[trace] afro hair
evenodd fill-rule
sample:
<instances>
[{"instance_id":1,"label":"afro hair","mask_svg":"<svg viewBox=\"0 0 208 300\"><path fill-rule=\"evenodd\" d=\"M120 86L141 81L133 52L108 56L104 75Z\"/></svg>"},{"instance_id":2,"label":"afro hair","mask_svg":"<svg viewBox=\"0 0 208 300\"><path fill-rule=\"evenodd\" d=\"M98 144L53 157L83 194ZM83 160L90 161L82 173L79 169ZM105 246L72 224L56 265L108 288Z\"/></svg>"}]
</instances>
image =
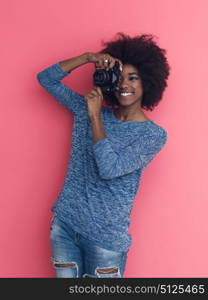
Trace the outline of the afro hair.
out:
<instances>
[{"instance_id":1,"label":"afro hair","mask_svg":"<svg viewBox=\"0 0 208 300\"><path fill-rule=\"evenodd\" d=\"M136 36L132 38L128 35L121 32L117 32L118 39L107 42L102 41L102 45L106 47L98 53L108 53L113 57L117 58L121 60L123 64L129 64L134 66L138 71L140 75L142 83L143 90L143 94L142 98L141 107L147 110L153 110L155 106L157 106L159 102L162 98L163 93L167 85L167 81L170 71L170 67L167 61L166 55L166 50L159 47L153 40L154 36L150 34L144 34ZM103 93L107 105L109 105L114 108L114 107L120 105L114 93L107 94Z\"/></svg>"}]
</instances>

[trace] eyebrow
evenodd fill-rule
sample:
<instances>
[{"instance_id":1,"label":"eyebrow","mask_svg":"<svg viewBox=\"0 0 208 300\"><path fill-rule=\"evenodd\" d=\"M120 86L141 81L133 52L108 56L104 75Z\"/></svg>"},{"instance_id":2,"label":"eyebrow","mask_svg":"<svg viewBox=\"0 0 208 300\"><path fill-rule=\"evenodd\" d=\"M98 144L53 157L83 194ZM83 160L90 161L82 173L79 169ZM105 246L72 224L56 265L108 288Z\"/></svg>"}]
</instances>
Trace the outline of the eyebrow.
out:
<instances>
[{"instance_id":1,"label":"eyebrow","mask_svg":"<svg viewBox=\"0 0 208 300\"><path fill-rule=\"evenodd\" d=\"M132 74L140 75L136 72L130 72L132 73L128 73L128 75L134 75Z\"/></svg>"}]
</instances>

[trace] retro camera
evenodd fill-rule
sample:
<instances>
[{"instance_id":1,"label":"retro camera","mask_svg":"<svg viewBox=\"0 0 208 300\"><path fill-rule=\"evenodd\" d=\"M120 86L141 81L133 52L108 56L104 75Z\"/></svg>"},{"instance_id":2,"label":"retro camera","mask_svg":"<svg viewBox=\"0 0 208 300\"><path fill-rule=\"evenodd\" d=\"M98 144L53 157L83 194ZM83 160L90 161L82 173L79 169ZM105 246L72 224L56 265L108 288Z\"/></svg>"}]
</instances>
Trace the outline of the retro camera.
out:
<instances>
[{"instance_id":1,"label":"retro camera","mask_svg":"<svg viewBox=\"0 0 208 300\"><path fill-rule=\"evenodd\" d=\"M93 80L95 85L99 86L103 92L107 93L111 93L116 91L119 88L117 87L121 74L120 65L118 61L116 61L114 66L108 70L104 69L96 70L96 71L93 75Z\"/></svg>"}]
</instances>

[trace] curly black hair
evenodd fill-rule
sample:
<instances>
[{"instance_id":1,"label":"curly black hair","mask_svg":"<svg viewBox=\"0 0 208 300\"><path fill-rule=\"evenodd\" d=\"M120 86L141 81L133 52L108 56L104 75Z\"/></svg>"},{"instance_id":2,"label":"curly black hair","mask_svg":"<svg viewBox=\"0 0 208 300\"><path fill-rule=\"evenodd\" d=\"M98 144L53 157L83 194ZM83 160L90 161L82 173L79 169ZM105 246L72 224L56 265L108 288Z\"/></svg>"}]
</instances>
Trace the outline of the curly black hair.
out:
<instances>
[{"instance_id":1,"label":"curly black hair","mask_svg":"<svg viewBox=\"0 0 208 300\"><path fill-rule=\"evenodd\" d=\"M141 78L143 90L143 94L142 98L141 107L147 110L152 111L162 98L163 92L167 85L167 81L170 71L170 67L165 56L166 50L161 48L153 41L154 37L152 34L146 34L138 35L132 38L128 35L121 32L119 32L115 35L118 35L118 39L107 42L102 41L102 45L106 47L98 53L107 53L116 58L120 59L123 64L130 64L137 68ZM114 108L114 107L120 105L114 93L109 94L103 93L107 104Z\"/></svg>"}]
</instances>

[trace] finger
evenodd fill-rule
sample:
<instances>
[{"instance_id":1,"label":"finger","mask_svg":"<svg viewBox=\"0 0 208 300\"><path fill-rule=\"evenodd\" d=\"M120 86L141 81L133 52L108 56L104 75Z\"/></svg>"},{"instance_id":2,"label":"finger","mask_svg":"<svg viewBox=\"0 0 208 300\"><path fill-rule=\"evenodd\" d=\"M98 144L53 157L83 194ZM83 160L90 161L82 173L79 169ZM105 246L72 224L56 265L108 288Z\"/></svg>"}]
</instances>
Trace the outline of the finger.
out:
<instances>
[{"instance_id":1,"label":"finger","mask_svg":"<svg viewBox=\"0 0 208 300\"><path fill-rule=\"evenodd\" d=\"M114 57L110 56L110 61L109 68L113 68L115 65L116 61L117 61L119 60Z\"/></svg>"},{"instance_id":2,"label":"finger","mask_svg":"<svg viewBox=\"0 0 208 300\"><path fill-rule=\"evenodd\" d=\"M96 96L97 93L95 89L93 89L95 88L91 89L89 93L86 95L89 96L87 95L92 96Z\"/></svg>"},{"instance_id":3,"label":"finger","mask_svg":"<svg viewBox=\"0 0 208 300\"><path fill-rule=\"evenodd\" d=\"M99 68L103 68L104 64L105 66L104 62L104 58L105 60L104 56L100 56L98 59L97 63L96 63Z\"/></svg>"},{"instance_id":4,"label":"finger","mask_svg":"<svg viewBox=\"0 0 208 300\"><path fill-rule=\"evenodd\" d=\"M123 69L123 64L121 60L117 59L117 61L119 62L120 68L121 73Z\"/></svg>"},{"instance_id":5,"label":"finger","mask_svg":"<svg viewBox=\"0 0 208 300\"><path fill-rule=\"evenodd\" d=\"M97 97L97 95L92 93L90 93L89 97L92 98Z\"/></svg>"},{"instance_id":6,"label":"finger","mask_svg":"<svg viewBox=\"0 0 208 300\"><path fill-rule=\"evenodd\" d=\"M95 88L89 93L93 96L98 96L99 95L96 89Z\"/></svg>"},{"instance_id":7,"label":"finger","mask_svg":"<svg viewBox=\"0 0 208 300\"><path fill-rule=\"evenodd\" d=\"M91 91L92 92L98 93L97 92L97 90L98 86L94 86Z\"/></svg>"},{"instance_id":8,"label":"finger","mask_svg":"<svg viewBox=\"0 0 208 300\"><path fill-rule=\"evenodd\" d=\"M104 65L108 65L109 63L109 59L106 55L105 57L104 55L103 60Z\"/></svg>"},{"instance_id":9,"label":"finger","mask_svg":"<svg viewBox=\"0 0 208 300\"><path fill-rule=\"evenodd\" d=\"M108 60L108 64L106 64L106 70L109 70L112 66L113 61L112 58L109 58Z\"/></svg>"},{"instance_id":10,"label":"finger","mask_svg":"<svg viewBox=\"0 0 208 300\"><path fill-rule=\"evenodd\" d=\"M101 69L102 67L102 60L100 58L98 62L96 62L96 68Z\"/></svg>"},{"instance_id":11,"label":"finger","mask_svg":"<svg viewBox=\"0 0 208 300\"><path fill-rule=\"evenodd\" d=\"M103 56L99 56L99 59L97 64L99 68L103 68L104 65L103 60L104 60Z\"/></svg>"},{"instance_id":12,"label":"finger","mask_svg":"<svg viewBox=\"0 0 208 300\"><path fill-rule=\"evenodd\" d=\"M111 59L110 55L106 54L104 54L103 59L103 64L106 68L109 67L109 66Z\"/></svg>"},{"instance_id":13,"label":"finger","mask_svg":"<svg viewBox=\"0 0 208 300\"><path fill-rule=\"evenodd\" d=\"M109 66L109 60L107 61L103 60L103 69L107 69Z\"/></svg>"},{"instance_id":14,"label":"finger","mask_svg":"<svg viewBox=\"0 0 208 300\"><path fill-rule=\"evenodd\" d=\"M100 98L101 96L101 99L103 99L103 95L102 91L100 87L97 87L97 93Z\"/></svg>"},{"instance_id":15,"label":"finger","mask_svg":"<svg viewBox=\"0 0 208 300\"><path fill-rule=\"evenodd\" d=\"M97 97L102 96L102 92L100 87L96 86L95 85L91 92L93 95Z\"/></svg>"},{"instance_id":16,"label":"finger","mask_svg":"<svg viewBox=\"0 0 208 300\"><path fill-rule=\"evenodd\" d=\"M95 96L93 96L89 94L86 96L87 101L88 100L94 97Z\"/></svg>"},{"instance_id":17,"label":"finger","mask_svg":"<svg viewBox=\"0 0 208 300\"><path fill-rule=\"evenodd\" d=\"M115 60L113 59L111 59L109 66L109 70L111 67L112 69L115 64Z\"/></svg>"},{"instance_id":18,"label":"finger","mask_svg":"<svg viewBox=\"0 0 208 300\"><path fill-rule=\"evenodd\" d=\"M86 95L85 97L86 101L87 101L93 98L94 97L89 96L91 95Z\"/></svg>"},{"instance_id":19,"label":"finger","mask_svg":"<svg viewBox=\"0 0 208 300\"><path fill-rule=\"evenodd\" d=\"M99 69L100 67L98 62L96 62L95 65L96 69Z\"/></svg>"},{"instance_id":20,"label":"finger","mask_svg":"<svg viewBox=\"0 0 208 300\"><path fill-rule=\"evenodd\" d=\"M101 88L97 86L96 89L97 89L97 93L102 96L102 92Z\"/></svg>"},{"instance_id":21,"label":"finger","mask_svg":"<svg viewBox=\"0 0 208 300\"><path fill-rule=\"evenodd\" d=\"M122 71L123 67L122 61L116 58L113 58L113 59L110 65L110 68L113 68L114 67L116 62L120 63L119 64L120 71Z\"/></svg>"}]
</instances>

